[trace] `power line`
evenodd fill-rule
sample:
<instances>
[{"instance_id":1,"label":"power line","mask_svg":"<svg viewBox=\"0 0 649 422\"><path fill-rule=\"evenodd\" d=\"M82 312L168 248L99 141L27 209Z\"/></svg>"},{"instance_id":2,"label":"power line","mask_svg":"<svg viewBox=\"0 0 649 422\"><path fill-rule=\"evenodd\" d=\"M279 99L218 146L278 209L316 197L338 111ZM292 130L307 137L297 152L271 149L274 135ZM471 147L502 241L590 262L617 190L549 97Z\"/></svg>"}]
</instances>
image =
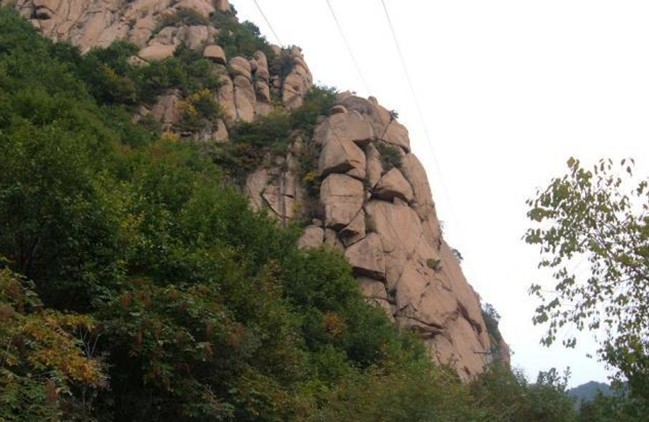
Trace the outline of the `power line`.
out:
<instances>
[{"instance_id":1,"label":"power line","mask_svg":"<svg viewBox=\"0 0 649 422\"><path fill-rule=\"evenodd\" d=\"M457 215L454 208L449 191L446 185L436 153L428 129L416 92L414 88L414 84L410 75L400 43L388 9L385 0L381 0L381 2L398 55L410 92L414 102L421 125L423 127L425 139L432 156L444 195L446 196L448 202L449 212L452 221L456 222L455 214ZM466 237L461 232L461 238L464 239ZM461 231L461 227L457 224L457 228ZM469 272L473 272L471 268L468 268Z\"/></svg>"},{"instance_id":2,"label":"power line","mask_svg":"<svg viewBox=\"0 0 649 422\"><path fill-rule=\"evenodd\" d=\"M283 47L284 46L269 20L263 11L259 4L257 0L253 0L258 10L269 27L272 33L279 45Z\"/></svg>"},{"instance_id":3,"label":"power line","mask_svg":"<svg viewBox=\"0 0 649 422\"><path fill-rule=\"evenodd\" d=\"M416 109L424 131L426 139L438 169L439 167L430 136L428 130L414 87L414 85L410 76L400 44L386 4L384 0L381 1L387 20L391 33L400 61L403 70L406 78L409 89L414 101Z\"/></svg>"},{"instance_id":4,"label":"power line","mask_svg":"<svg viewBox=\"0 0 649 422\"><path fill-rule=\"evenodd\" d=\"M368 95L370 95L371 91L364 77L360 67L356 59L347 37L346 37L341 25L329 0L326 0L326 2L332 15L341 36L347 49L352 61Z\"/></svg>"},{"instance_id":5,"label":"power line","mask_svg":"<svg viewBox=\"0 0 649 422\"><path fill-rule=\"evenodd\" d=\"M437 159L437 155L434 148L418 98L414 86L413 82L407 67L403 52L400 45L391 17L386 4L384 0L381 1L396 49L398 54L401 66L405 75L408 86L415 105L420 122L423 128L426 141L432 155L433 160L440 178L444 192L449 200L449 206L450 204L450 197L446 188L441 171L441 168Z\"/></svg>"}]
</instances>

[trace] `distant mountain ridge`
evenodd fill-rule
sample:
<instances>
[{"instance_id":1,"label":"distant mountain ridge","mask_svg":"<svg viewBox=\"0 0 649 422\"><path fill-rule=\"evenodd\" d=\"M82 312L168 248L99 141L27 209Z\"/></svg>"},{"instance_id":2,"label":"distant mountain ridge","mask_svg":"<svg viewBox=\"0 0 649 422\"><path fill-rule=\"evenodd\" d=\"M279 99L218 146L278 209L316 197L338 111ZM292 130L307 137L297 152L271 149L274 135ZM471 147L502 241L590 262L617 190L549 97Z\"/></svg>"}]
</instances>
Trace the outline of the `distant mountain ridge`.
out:
<instances>
[{"instance_id":1,"label":"distant mountain ridge","mask_svg":"<svg viewBox=\"0 0 649 422\"><path fill-rule=\"evenodd\" d=\"M594 381L591 381L568 390L567 393L568 396L573 397L579 402L583 401L586 402L592 401L597 395L598 391L599 392L606 396L610 396L614 394L609 385L608 384Z\"/></svg>"}]
</instances>

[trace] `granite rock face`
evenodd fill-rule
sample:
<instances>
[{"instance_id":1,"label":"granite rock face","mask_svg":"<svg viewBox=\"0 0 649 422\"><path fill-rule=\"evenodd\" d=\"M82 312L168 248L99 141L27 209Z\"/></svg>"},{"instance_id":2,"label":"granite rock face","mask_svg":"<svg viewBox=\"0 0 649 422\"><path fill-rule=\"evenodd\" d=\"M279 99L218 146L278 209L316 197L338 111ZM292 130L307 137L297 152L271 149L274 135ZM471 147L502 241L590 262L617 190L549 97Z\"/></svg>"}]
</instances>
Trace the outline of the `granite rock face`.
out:
<instances>
[{"instance_id":1,"label":"granite rock face","mask_svg":"<svg viewBox=\"0 0 649 422\"><path fill-rule=\"evenodd\" d=\"M501 360L507 364L509 357L507 343L492 346L482 315L479 297L466 280L455 255L443 238L425 169L411 150L408 130L397 121L396 114L381 106L375 98L364 99L344 92L325 118L321 119L311 139L295 138L287 153L280 157L265 157L264 165L247 176L243 188L253 208L266 211L284 225L297 221L310 221L298 243L299 248L327 247L340 251L350 263L360 287L368 302L382 309L401 329L413 331L421 337L437 362L454 366L461 379L468 380L484 371L491 358L486 352L497 346L502 353ZM284 49L272 45L273 54L285 67L281 73L263 52L257 51L250 57L227 57L225 50L216 43L219 28L207 22L212 13L231 13L229 0L0 0L0 4L13 6L45 35L55 40L70 41L85 52L94 47L105 47L117 40L127 40L141 49L131 62L141 66L171 57L180 46L188 47L206 58L221 84L211 94L223 113L194 138L200 142L227 143L229 131L237 121L250 122L278 107L290 111L302 106L305 94L313 87L313 77L299 47ZM173 89L159 96L155 104L140 107L134 119L150 116L160 122L165 131L177 131L187 99L179 89ZM187 25L181 22L165 26L181 9L189 9L206 19L203 25ZM301 152L308 145L317 155L312 169L302 169ZM305 188L307 180L317 179L316 192Z\"/></svg>"},{"instance_id":2,"label":"granite rock face","mask_svg":"<svg viewBox=\"0 0 649 422\"><path fill-rule=\"evenodd\" d=\"M286 109L291 110L301 106L305 93L313 86L313 79L300 48L294 47L286 50L273 46L278 55L286 56L291 65L291 71L286 75L271 75L268 59L263 52L258 51L251 57L227 57L223 48L216 44L219 28L209 20L214 13L233 13L228 0L0 0L0 5L9 5L15 8L46 36L56 41L67 41L79 47L83 53L95 47L107 47L115 41L125 40L139 47L139 52L131 58L131 62L144 66L151 62L172 58L180 46L185 46L201 54L213 64L213 73L218 74L222 85L214 95L224 111L225 118L207 129L198 139L222 142L227 135L229 127L239 120L250 122L258 116L268 114L273 108L272 94L276 95ZM173 91L162 95L159 100L165 104L152 106L157 111L150 115L157 117L161 115L160 108L165 109L164 120L159 120L165 130L173 132L182 116L180 111L173 112L167 110ZM200 24L187 24L173 16L189 10L205 21ZM180 96L173 101L179 104Z\"/></svg>"},{"instance_id":3,"label":"granite rock face","mask_svg":"<svg viewBox=\"0 0 649 422\"><path fill-rule=\"evenodd\" d=\"M401 329L413 331L421 337L437 362L453 365L461 379L468 380L481 373L491 360L491 355L482 353L492 348L482 315L480 299L465 278L455 254L443 239L426 173L420 162L410 151L410 142L407 131L392 114L372 98L368 100L348 94L340 94L338 103L315 131L313 142L320 147L319 173L322 178L320 202L324 217L324 236L310 226L301 241L314 248L319 241L323 246L341 249L351 265L368 302L381 308ZM401 158L395 167L385 155L386 145L392 156Z\"/></svg>"}]
</instances>

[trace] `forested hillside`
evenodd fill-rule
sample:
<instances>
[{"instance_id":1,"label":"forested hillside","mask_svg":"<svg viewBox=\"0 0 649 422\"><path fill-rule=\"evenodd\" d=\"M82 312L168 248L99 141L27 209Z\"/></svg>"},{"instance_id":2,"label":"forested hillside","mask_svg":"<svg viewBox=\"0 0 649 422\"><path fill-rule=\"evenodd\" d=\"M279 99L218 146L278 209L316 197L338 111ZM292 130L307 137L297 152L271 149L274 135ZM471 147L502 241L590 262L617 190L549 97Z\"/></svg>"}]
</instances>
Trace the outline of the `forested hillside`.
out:
<instances>
[{"instance_id":1,"label":"forested hillside","mask_svg":"<svg viewBox=\"0 0 649 422\"><path fill-rule=\"evenodd\" d=\"M297 250L298 228L279 226L274 218L252 210L233 182L265 148L285 148L287 144L256 145L260 131L280 140L288 133L312 131L317 117L330 109L332 90L315 89L295 111L238 126L229 147L214 150L175 136L164 136L155 121L145 118L133 123L136 107L171 87L188 91L183 124L195 129L217 116L221 109L201 91L215 83L201 58L182 48L170 59L142 68L128 62L133 47L123 42L82 55L75 47L46 40L12 10L0 8L0 321L0 421L198 421L575 421L571 400L564 395L565 381L553 371L540 375L536 383L528 383L522 375L496 364L472 383L461 383L453 370L433 365L418 337L397 330L381 310L366 304L343 254L326 248Z\"/></svg>"}]
</instances>

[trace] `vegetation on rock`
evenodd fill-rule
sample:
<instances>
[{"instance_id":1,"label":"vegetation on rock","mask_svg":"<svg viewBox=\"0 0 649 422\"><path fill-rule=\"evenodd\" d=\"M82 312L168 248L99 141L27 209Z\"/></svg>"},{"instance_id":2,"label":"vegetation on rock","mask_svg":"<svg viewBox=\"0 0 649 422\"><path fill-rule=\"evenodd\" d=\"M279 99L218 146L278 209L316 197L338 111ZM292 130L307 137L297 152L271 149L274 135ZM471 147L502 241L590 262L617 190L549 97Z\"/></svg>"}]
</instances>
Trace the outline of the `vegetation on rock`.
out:
<instances>
[{"instance_id":1,"label":"vegetation on rock","mask_svg":"<svg viewBox=\"0 0 649 422\"><path fill-rule=\"evenodd\" d=\"M552 371L531 384L507 368L495 367L469 385L460 383L452 371L433 365L421 342L411 334L398 332L381 311L365 303L350 267L340 254L324 249L301 251L296 248L297 230L279 228L275 221L250 209L247 199L225 184L223 176L233 169L202 153L196 145L163 138L151 127L133 123L130 111L169 88L178 89L202 117L212 116L216 106L202 92L215 88L213 75L200 67L210 65L182 50L169 60L137 69L127 62L132 46L119 44L82 55L73 47L47 41L13 11L0 7L0 158L0 391L0 420L128 421L419 421L440 420L495 421L562 421L575 419L571 403L562 390L566 384ZM309 134L321 113L330 106L332 91L315 91L295 113L277 113L235 130L232 145L250 145L250 150L275 144L284 148L293 130Z\"/></svg>"}]
</instances>

